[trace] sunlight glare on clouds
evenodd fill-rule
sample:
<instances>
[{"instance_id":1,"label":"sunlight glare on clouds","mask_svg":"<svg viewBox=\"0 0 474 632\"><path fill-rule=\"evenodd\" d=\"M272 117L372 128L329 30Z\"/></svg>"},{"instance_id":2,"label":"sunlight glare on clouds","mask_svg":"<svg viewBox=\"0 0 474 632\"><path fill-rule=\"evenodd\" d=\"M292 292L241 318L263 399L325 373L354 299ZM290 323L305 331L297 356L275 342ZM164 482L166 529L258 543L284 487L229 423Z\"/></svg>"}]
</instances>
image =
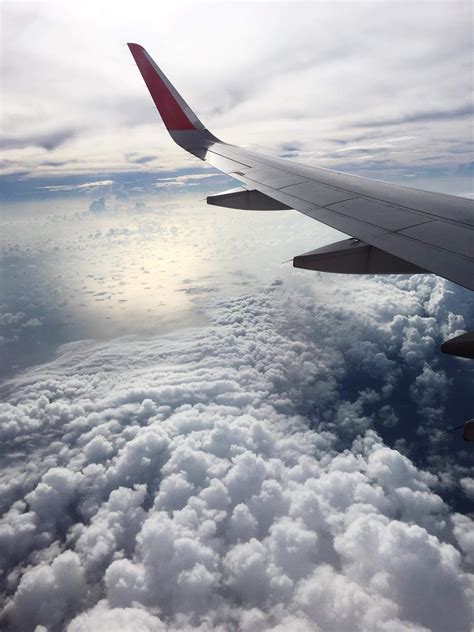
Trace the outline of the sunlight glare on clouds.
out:
<instances>
[{"instance_id":1,"label":"sunlight glare on clouds","mask_svg":"<svg viewBox=\"0 0 474 632\"><path fill-rule=\"evenodd\" d=\"M295 273L287 261L293 254L338 237L341 233L322 226L295 212L253 213L207 206L198 191L201 185L219 187L220 178L207 173L155 178L149 186L154 193L129 199L118 182L99 180L59 186L54 203L49 200L4 205L2 242L2 301L0 309L0 331L3 352L8 359L1 371L10 371L9 360L16 368L37 359L50 358L57 344L82 338L105 337L137 333L149 335L179 327L206 323L206 304L213 296L228 295L279 275L286 279Z\"/></svg>"}]
</instances>

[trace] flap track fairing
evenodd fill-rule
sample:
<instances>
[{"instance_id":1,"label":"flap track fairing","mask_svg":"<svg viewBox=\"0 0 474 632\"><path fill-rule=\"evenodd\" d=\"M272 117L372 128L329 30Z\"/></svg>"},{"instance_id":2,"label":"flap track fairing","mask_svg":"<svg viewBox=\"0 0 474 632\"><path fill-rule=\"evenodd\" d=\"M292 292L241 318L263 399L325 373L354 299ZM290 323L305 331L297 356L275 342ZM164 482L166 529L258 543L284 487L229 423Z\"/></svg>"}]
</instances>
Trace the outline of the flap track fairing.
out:
<instances>
[{"instance_id":1,"label":"flap track fairing","mask_svg":"<svg viewBox=\"0 0 474 632\"><path fill-rule=\"evenodd\" d=\"M285 205L257 190L248 190L241 187L238 187L215 195L207 196L207 204L235 209L258 211L268 211L287 210L291 208Z\"/></svg>"},{"instance_id":2,"label":"flap track fairing","mask_svg":"<svg viewBox=\"0 0 474 632\"><path fill-rule=\"evenodd\" d=\"M362 242L356 239L343 240L294 257L293 262L293 267L319 271L349 274L409 274L427 272L424 269L375 247Z\"/></svg>"}]
</instances>

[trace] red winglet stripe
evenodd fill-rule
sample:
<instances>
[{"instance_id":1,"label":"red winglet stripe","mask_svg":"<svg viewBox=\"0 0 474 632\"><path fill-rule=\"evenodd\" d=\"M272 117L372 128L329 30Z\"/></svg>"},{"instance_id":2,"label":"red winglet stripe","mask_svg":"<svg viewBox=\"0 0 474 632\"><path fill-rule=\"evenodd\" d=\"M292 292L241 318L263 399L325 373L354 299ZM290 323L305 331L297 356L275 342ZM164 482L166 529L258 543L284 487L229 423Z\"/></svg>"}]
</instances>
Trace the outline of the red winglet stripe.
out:
<instances>
[{"instance_id":1,"label":"red winglet stripe","mask_svg":"<svg viewBox=\"0 0 474 632\"><path fill-rule=\"evenodd\" d=\"M195 128L191 122L187 117L174 97L151 64L143 48L137 44L129 43L128 45L138 67L159 112L167 129L171 131L194 130Z\"/></svg>"}]
</instances>

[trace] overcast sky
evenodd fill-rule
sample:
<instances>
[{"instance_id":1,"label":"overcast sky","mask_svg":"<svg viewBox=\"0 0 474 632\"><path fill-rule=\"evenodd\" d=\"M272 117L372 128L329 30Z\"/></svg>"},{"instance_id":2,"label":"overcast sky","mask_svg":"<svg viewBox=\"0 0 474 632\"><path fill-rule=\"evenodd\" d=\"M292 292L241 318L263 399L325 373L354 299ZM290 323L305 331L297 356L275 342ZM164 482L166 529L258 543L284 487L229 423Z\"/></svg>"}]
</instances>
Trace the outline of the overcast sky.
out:
<instances>
[{"instance_id":1,"label":"overcast sky","mask_svg":"<svg viewBox=\"0 0 474 632\"><path fill-rule=\"evenodd\" d=\"M57 184L63 176L108 174L112 179L117 172L144 172L202 166L173 145L165 132L125 43L133 40L144 45L211 130L226 141L262 146L311 163L446 189L456 194L473 192L468 179L468 163L472 162L472 7L470 2L288 3L137 3L133 9L128 3L2 2L2 174L11 174L18 190L24 179L48 177Z\"/></svg>"},{"instance_id":2,"label":"overcast sky","mask_svg":"<svg viewBox=\"0 0 474 632\"><path fill-rule=\"evenodd\" d=\"M444 433L473 416L474 363L440 354L441 341L474 327L473 293L432 275L342 276L295 270L288 261L294 256L344 237L295 211L252 213L206 206L205 194L229 188L232 182L175 147L165 131L125 43L132 40L145 46L207 126L225 141L260 147L285 157L434 190L472 196L472 9L469 2L317 3L70 3L2 2L1 9L2 82L0 210L0 628L41 632L137 631L412 632L470 632L474 624L474 549L472 451L458 432Z\"/></svg>"}]
</instances>

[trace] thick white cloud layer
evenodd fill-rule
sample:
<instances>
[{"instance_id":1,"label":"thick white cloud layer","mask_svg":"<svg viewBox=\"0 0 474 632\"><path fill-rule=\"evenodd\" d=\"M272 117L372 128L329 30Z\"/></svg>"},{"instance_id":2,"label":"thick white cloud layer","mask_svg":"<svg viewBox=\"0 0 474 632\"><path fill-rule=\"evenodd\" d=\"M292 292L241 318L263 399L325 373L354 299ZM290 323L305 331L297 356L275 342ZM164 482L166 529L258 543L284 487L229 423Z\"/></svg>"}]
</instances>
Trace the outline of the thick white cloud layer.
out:
<instances>
[{"instance_id":1,"label":"thick white cloud layer","mask_svg":"<svg viewBox=\"0 0 474 632\"><path fill-rule=\"evenodd\" d=\"M4 453L1 483L3 516L0 527L6 629L91 630L211 630L406 631L468 632L474 620L474 544L470 517L452 512L440 495L446 479L418 467L398 450L387 447L374 429L394 428L400 421L393 407L405 371L412 371L411 395L428 427L438 431L449 380L434 358L440 335L459 327L449 284L428 276L417 279L351 281L351 305L343 283L318 299L318 283L305 296L276 283L260 293L217 302L211 326L144 340L130 337L100 343L86 341L65 345L55 361L24 373L5 386L6 402L2 405L0 429ZM347 382L358 373L370 376L375 387L351 392ZM468 492L472 481L465 472L461 483Z\"/></svg>"}]
</instances>

